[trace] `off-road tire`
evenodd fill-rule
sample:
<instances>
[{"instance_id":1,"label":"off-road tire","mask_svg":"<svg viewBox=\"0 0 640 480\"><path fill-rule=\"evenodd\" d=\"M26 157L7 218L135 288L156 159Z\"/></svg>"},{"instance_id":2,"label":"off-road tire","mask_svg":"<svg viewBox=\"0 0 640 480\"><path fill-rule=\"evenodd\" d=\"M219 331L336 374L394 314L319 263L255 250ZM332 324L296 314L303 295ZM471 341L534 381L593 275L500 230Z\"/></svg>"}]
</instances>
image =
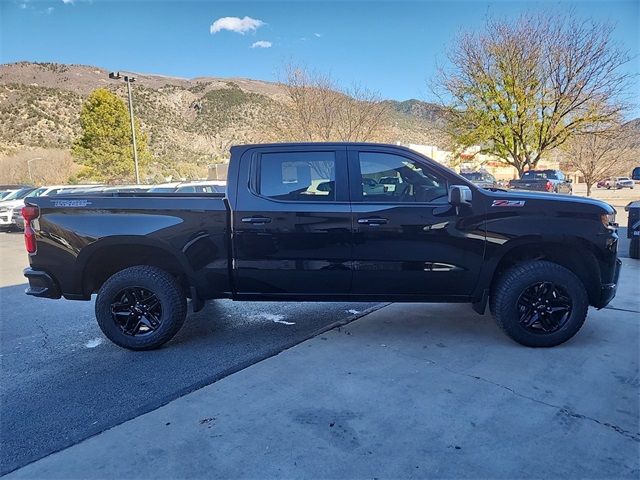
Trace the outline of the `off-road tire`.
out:
<instances>
[{"instance_id":1,"label":"off-road tire","mask_svg":"<svg viewBox=\"0 0 640 480\"><path fill-rule=\"evenodd\" d=\"M148 350L158 348L173 338L181 328L185 320L187 309L186 299L180 287L174 278L168 273L160 268L148 266L133 266L120 271L113 275L103 284L98 293L95 305L95 312L99 327L105 335L114 343L124 348L132 350ZM154 293L160 302L162 312L160 324L155 331L142 336L128 335L123 332L112 317L111 306L119 292L129 287L140 287Z\"/></svg>"},{"instance_id":2,"label":"off-road tire","mask_svg":"<svg viewBox=\"0 0 640 480\"><path fill-rule=\"evenodd\" d=\"M629 251L629 257L635 259L640 259L640 238L633 238L630 240Z\"/></svg>"},{"instance_id":3,"label":"off-road tire","mask_svg":"<svg viewBox=\"0 0 640 480\"><path fill-rule=\"evenodd\" d=\"M550 261L538 260L519 264L511 268L502 274L492 292L490 302L490 307L498 326L513 340L523 345L531 347L552 347L562 344L574 336L581 328L586 318L588 307L588 298L586 290L580 279L572 272L564 267ZM572 306L569 317L559 330L549 333L533 333L520 324L517 303L522 293L529 287L538 282L550 282L562 286L571 300Z\"/></svg>"}]
</instances>

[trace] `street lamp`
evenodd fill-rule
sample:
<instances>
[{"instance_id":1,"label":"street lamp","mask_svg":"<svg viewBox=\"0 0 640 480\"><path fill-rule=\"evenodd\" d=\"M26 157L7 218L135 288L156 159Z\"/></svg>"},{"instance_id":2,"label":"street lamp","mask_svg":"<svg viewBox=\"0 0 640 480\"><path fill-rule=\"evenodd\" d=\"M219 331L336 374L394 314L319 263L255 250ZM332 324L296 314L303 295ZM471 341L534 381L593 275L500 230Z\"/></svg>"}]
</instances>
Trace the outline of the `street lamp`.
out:
<instances>
[{"instance_id":1,"label":"street lamp","mask_svg":"<svg viewBox=\"0 0 640 480\"><path fill-rule=\"evenodd\" d=\"M127 75L120 76L120 72L109 72L109 78L111 79L118 80L123 79L127 85L128 97L128 104L130 117L132 137L133 153L134 158L135 174L136 184L140 184L137 150L134 119L132 98L131 89L131 83L135 81L135 77Z\"/></svg>"},{"instance_id":2,"label":"street lamp","mask_svg":"<svg viewBox=\"0 0 640 480\"><path fill-rule=\"evenodd\" d=\"M33 180L31 168L31 162L38 160L42 160L42 157L37 157L27 160L28 172L31 183L33 183Z\"/></svg>"}]
</instances>

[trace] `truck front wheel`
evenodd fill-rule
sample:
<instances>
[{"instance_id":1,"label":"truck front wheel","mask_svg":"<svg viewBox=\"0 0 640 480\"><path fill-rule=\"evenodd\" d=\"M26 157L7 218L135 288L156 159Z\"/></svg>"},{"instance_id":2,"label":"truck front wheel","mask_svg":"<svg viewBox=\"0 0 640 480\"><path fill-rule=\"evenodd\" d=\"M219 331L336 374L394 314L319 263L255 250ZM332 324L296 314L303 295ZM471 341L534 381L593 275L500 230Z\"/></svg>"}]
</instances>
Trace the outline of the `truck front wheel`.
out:
<instances>
[{"instance_id":1,"label":"truck front wheel","mask_svg":"<svg viewBox=\"0 0 640 480\"><path fill-rule=\"evenodd\" d=\"M157 348L171 339L181 329L186 317L186 299L175 279L164 270L149 266L135 266L120 271L109 278L99 290L94 308L98 324L102 331L111 341L120 346L132 350L147 350Z\"/></svg>"},{"instance_id":2,"label":"truck front wheel","mask_svg":"<svg viewBox=\"0 0 640 480\"><path fill-rule=\"evenodd\" d=\"M519 264L506 271L497 282L491 297L491 309L498 325L510 338L523 345L533 347L551 347L564 343L577 333L585 321L588 308L588 297L584 286L581 281L573 272L553 262L540 260Z\"/></svg>"}]
</instances>

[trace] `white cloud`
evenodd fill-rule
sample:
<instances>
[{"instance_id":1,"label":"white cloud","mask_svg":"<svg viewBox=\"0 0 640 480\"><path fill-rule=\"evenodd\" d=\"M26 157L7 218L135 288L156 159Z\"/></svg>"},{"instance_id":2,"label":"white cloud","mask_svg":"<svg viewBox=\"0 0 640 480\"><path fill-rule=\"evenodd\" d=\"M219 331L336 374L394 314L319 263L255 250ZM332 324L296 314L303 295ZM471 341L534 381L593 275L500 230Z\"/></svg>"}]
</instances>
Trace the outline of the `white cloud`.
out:
<instances>
[{"instance_id":1,"label":"white cloud","mask_svg":"<svg viewBox=\"0 0 640 480\"><path fill-rule=\"evenodd\" d=\"M223 30L231 31L236 33L243 34L248 31L255 31L266 23L261 20L245 16L244 18L234 17L223 17L216 20L210 25L210 33L213 34L217 33Z\"/></svg>"},{"instance_id":2,"label":"white cloud","mask_svg":"<svg viewBox=\"0 0 640 480\"><path fill-rule=\"evenodd\" d=\"M324 35L320 33L314 33L314 36L318 38L322 37Z\"/></svg>"},{"instance_id":3,"label":"white cloud","mask_svg":"<svg viewBox=\"0 0 640 480\"><path fill-rule=\"evenodd\" d=\"M272 42L268 41L261 40L253 43L250 48L271 48L272 46Z\"/></svg>"},{"instance_id":4,"label":"white cloud","mask_svg":"<svg viewBox=\"0 0 640 480\"><path fill-rule=\"evenodd\" d=\"M51 14L54 10L54 8L52 7L48 7L44 12L47 14Z\"/></svg>"},{"instance_id":5,"label":"white cloud","mask_svg":"<svg viewBox=\"0 0 640 480\"><path fill-rule=\"evenodd\" d=\"M23 3L19 5L19 8L22 9L26 9L27 7L28 6L24 3Z\"/></svg>"},{"instance_id":6,"label":"white cloud","mask_svg":"<svg viewBox=\"0 0 640 480\"><path fill-rule=\"evenodd\" d=\"M62 3L65 4L73 4L74 2L74 0L62 0Z\"/></svg>"}]
</instances>

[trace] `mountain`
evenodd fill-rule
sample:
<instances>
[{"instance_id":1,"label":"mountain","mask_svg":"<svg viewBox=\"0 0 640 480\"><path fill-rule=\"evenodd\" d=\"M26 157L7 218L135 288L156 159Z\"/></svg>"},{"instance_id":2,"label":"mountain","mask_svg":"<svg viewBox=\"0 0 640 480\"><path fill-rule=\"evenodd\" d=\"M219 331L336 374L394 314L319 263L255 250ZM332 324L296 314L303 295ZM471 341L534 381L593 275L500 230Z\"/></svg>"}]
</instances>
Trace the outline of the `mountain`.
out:
<instances>
[{"instance_id":1,"label":"mountain","mask_svg":"<svg viewBox=\"0 0 640 480\"><path fill-rule=\"evenodd\" d=\"M133 84L134 111L149 139L149 145L158 171L187 175L201 175L204 167L224 158L230 144L276 140L268 126L281 111L281 106L288 100L283 87L275 83L241 78L224 78L202 77L190 79L135 73L136 80ZM79 113L84 99L96 88L108 88L126 100L126 84L109 79L107 70L95 66L21 62L0 66L0 158L37 148L68 151L74 139L80 132ZM438 129L440 118L437 106L416 100L400 101L387 100L390 116L387 138L376 139L382 141L447 146Z\"/></svg>"}]
</instances>

